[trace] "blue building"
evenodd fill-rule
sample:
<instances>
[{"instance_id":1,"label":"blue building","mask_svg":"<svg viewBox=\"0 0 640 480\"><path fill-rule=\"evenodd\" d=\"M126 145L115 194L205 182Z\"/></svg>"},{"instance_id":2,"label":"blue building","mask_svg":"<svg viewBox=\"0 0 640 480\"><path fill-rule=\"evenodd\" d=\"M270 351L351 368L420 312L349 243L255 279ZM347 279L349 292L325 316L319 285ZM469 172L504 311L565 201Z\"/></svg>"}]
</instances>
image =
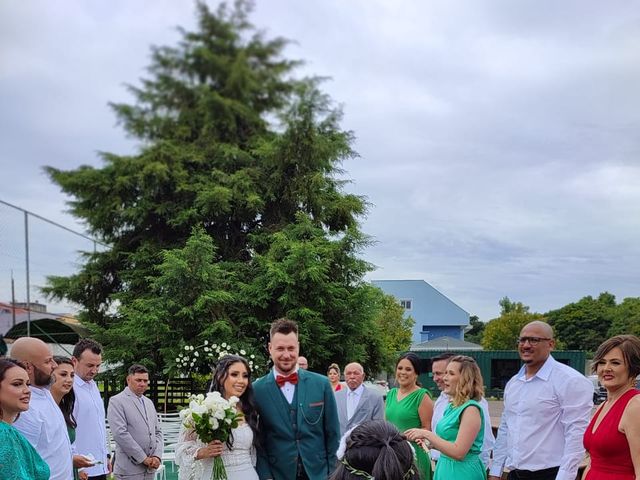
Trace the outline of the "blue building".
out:
<instances>
[{"instance_id":1,"label":"blue building","mask_svg":"<svg viewBox=\"0 0 640 480\"><path fill-rule=\"evenodd\" d=\"M442 337L450 337L454 339L464 340L464 331L469 325L469 313L460 307L447 297L423 280L375 280L371 282L386 293L394 296L405 309L405 314L412 317L415 321L412 340L414 344L425 342Z\"/></svg>"}]
</instances>

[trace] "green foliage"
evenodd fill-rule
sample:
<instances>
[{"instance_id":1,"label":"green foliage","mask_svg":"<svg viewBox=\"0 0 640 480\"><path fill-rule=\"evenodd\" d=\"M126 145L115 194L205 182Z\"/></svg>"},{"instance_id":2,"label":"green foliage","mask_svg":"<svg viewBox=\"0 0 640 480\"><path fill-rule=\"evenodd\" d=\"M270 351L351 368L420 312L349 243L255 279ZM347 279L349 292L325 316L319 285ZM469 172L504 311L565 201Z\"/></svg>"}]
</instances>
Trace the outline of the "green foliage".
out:
<instances>
[{"instance_id":1,"label":"green foliage","mask_svg":"<svg viewBox=\"0 0 640 480\"><path fill-rule=\"evenodd\" d=\"M529 312L529 307L519 302L512 302L505 296L499 303L502 308L501 316L491 320L486 324L482 340L482 346L487 350L512 350L516 348L516 340L519 336L521 330L529 322L538 320L545 321L545 317L541 314Z\"/></svg>"},{"instance_id":2,"label":"green foliage","mask_svg":"<svg viewBox=\"0 0 640 480\"><path fill-rule=\"evenodd\" d=\"M621 304L617 305L613 312L611 325L607 335L609 337L621 334L632 334L640 337L640 298L636 297L634 298L625 298Z\"/></svg>"},{"instance_id":3,"label":"green foliage","mask_svg":"<svg viewBox=\"0 0 640 480\"><path fill-rule=\"evenodd\" d=\"M149 76L138 86L130 87L136 103L111 105L128 134L141 141L138 153L129 156L102 153L102 168L83 166L67 172L47 166L48 175L70 196L69 210L86 224L89 231L108 246L101 251L85 253L79 273L68 277L50 277L45 294L81 305L81 317L105 346L106 359L124 362L141 361L160 371L170 366L183 342L224 341L264 350L269 323L284 314L300 322L302 350L317 365L350 357L376 369L383 365L388 354L377 334L376 320L383 305L362 280L372 267L357 256L369 241L359 230L359 219L368 208L364 198L344 192L344 180L340 180L341 162L356 155L351 146L353 134L340 128L341 113L320 90L316 79L293 79L291 70L299 63L282 58L284 39L266 40L248 21L251 4L240 0L230 9L223 5L214 13L203 3L197 3L197 31L181 31L182 39L176 47L154 47Z\"/></svg>"},{"instance_id":4,"label":"green foliage","mask_svg":"<svg viewBox=\"0 0 640 480\"><path fill-rule=\"evenodd\" d=\"M464 337L465 341L466 341L478 344L482 344L482 340L484 332L486 325L484 322L480 321L478 316L472 315L470 318L470 329L464 333Z\"/></svg>"},{"instance_id":5,"label":"green foliage","mask_svg":"<svg viewBox=\"0 0 640 480\"><path fill-rule=\"evenodd\" d=\"M529 306L524 305L522 302L513 302L506 296L499 301L499 305L501 306L501 315L511 313L529 313Z\"/></svg>"},{"instance_id":6,"label":"green foliage","mask_svg":"<svg viewBox=\"0 0 640 480\"><path fill-rule=\"evenodd\" d=\"M549 322L554 328L556 338L563 343L566 349L593 351L606 339L613 320L616 308L615 297L609 293L605 292L600 294L597 299L587 296L575 303L569 304L559 309L551 311L546 314Z\"/></svg>"},{"instance_id":7,"label":"green foliage","mask_svg":"<svg viewBox=\"0 0 640 480\"><path fill-rule=\"evenodd\" d=\"M372 333L375 333L375 338L379 341L381 350L381 367L387 372L393 372L399 353L409 350L412 339L412 329L415 322L411 316L404 317L405 311L396 298L386 294L376 287L371 287L375 303L373 308L378 312L374 320L375 324ZM377 373L376 370L372 369L367 365L367 373L370 375Z\"/></svg>"}]
</instances>

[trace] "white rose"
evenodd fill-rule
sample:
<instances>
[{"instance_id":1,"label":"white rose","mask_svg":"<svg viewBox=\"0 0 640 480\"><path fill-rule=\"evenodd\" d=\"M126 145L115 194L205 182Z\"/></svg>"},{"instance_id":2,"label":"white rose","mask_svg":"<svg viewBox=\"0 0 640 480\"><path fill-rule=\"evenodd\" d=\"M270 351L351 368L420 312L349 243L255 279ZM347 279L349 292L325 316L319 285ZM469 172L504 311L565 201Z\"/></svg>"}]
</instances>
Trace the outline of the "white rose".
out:
<instances>
[{"instance_id":1,"label":"white rose","mask_svg":"<svg viewBox=\"0 0 640 480\"><path fill-rule=\"evenodd\" d=\"M207 393L207 397L212 397L219 400L219 399L223 398L222 397L221 393L217 391L215 391Z\"/></svg>"},{"instance_id":2,"label":"white rose","mask_svg":"<svg viewBox=\"0 0 640 480\"><path fill-rule=\"evenodd\" d=\"M199 356L199 352L195 351L194 354L195 357L198 357Z\"/></svg>"},{"instance_id":3,"label":"white rose","mask_svg":"<svg viewBox=\"0 0 640 480\"><path fill-rule=\"evenodd\" d=\"M235 405L239 402L239 398L236 396L231 396L228 400L228 402L230 405L235 407Z\"/></svg>"},{"instance_id":4,"label":"white rose","mask_svg":"<svg viewBox=\"0 0 640 480\"><path fill-rule=\"evenodd\" d=\"M190 349L191 348L187 345L184 347L185 351L189 351Z\"/></svg>"},{"instance_id":5,"label":"white rose","mask_svg":"<svg viewBox=\"0 0 640 480\"><path fill-rule=\"evenodd\" d=\"M213 414L214 417L220 420L222 420L224 419L226 415L224 410L220 409L217 409Z\"/></svg>"},{"instance_id":6,"label":"white rose","mask_svg":"<svg viewBox=\"0 0 640 480\"><path fill-rule=\"evenodd\" d=\"M246 356L246 351L242 349L240 350L240 354L244 356L245 354Z\"/></svg>"},{"instance_id":7,"label":"white rose","mask_svg":"<svg viewBox=\"0 0 640 480\"><path fill-rule=\"evenodd\" d=\"M208 345L208 340L204 340L204 344L205 346Z\"/></svg>"},{"instance_id":8,"label":"white rose","mask_svg":"<svg viewBox=\"0 0 640 480\"><path fill-rule=\"evenodd\" d=\"M204 405L197 402L191 402L190 407L189 407L194 414L203 415L207 410L205 406Z\"/></svg>"},{"instance_id":9,"label":"white rose","mask_svg":"<svg viewBox=\"0 0 640 480\"><path fill-rule=\"evenodd\" d=\"M209 417L209 422L213 430L217 430L219 427L219 423L217 419L213 417Z\"/></svg>"},{"instance_id":10,"label":"white rose","mask_svg":"<svg viewBox=\"0 0 640 480\"><path fill-rule=\"evenodd\" d=\"M222 343L221 346L223 348L227 348L227 344L226 343Z\"/></svg>"}]
</instances>

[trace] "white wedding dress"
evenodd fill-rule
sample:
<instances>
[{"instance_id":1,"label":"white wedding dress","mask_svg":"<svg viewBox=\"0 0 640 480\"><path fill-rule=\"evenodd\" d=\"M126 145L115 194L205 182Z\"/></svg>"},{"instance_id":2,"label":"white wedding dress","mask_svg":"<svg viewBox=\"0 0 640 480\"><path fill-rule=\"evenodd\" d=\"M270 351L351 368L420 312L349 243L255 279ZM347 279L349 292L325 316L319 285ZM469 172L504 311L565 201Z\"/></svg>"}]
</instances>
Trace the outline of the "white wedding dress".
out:
<instances>
[{"instance_id":1,"label":"white wedding dress","mask_svg":"<svg viewBox=\"0 0 640 480\"><path fill-rule=\"evenodd\" d=\"M255 450L252 445L253 441L253 432L246 422L233 430L233 449L229 450L225 444L223 448L222 458L227 474L228 480L259 480L255 468L256 459ZM208 480L212 479L213 457L196 461L194 457L198 449L205 446L197 437L194 431L181 427L178 443L176 447L176 463L179 467L178 480Z\"/></svg>"}]
</instances>

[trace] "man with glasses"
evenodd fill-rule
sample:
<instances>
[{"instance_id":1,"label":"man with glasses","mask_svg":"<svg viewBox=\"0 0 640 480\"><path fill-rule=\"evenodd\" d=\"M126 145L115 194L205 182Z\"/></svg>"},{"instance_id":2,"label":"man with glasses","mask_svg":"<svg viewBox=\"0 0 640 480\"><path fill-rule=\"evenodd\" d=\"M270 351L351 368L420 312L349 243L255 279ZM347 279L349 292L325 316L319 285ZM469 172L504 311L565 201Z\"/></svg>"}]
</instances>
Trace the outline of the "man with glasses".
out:
<instances>
[{"instance_id":1,"label":"man with glasses","mask_svg":"<svg viewBox=\"0 0 640 480\"><path fill-rule=\"evenodd\" d=\"M494 459L490 471L489 480L500 479L505 466L509 471L508 480L575 480L580 462L584 459L583 436L588 424L592 408L593 387L587 378L572 368L556 361L550 354L555 345L552 328L546 322L534 321L523 328L517 341L519 354L524 364L518 373L507 382L504 394L504 409L494 449Z\"/></svg>"}]
</instances>

